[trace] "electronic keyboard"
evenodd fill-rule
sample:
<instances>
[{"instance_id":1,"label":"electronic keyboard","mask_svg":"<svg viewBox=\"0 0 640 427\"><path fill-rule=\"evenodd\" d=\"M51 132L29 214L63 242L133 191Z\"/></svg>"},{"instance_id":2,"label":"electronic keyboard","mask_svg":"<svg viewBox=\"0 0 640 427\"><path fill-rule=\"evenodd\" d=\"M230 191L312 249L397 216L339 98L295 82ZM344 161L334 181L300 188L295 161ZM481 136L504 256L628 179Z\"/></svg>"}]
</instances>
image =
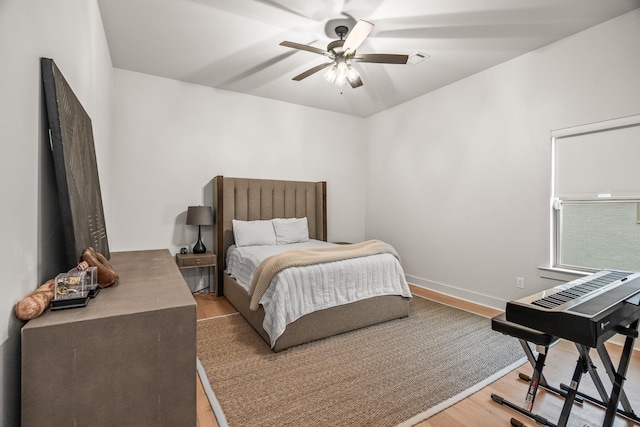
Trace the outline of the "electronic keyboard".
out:
<instances>
[{"instance_id":1,"label":"electronic keyboard","mask_svg":"<svg viewBox=\"0 0 640 427\"><path fill-rule=\"evenodd\" d=\"M581 344L596 348L617 333L637 335L637 330L631 331L626 327L640 317L640 273L609 270L605 270L555 287L519 300L508 302L506 308L506 320Z\"/></svg>"}]
</instances>

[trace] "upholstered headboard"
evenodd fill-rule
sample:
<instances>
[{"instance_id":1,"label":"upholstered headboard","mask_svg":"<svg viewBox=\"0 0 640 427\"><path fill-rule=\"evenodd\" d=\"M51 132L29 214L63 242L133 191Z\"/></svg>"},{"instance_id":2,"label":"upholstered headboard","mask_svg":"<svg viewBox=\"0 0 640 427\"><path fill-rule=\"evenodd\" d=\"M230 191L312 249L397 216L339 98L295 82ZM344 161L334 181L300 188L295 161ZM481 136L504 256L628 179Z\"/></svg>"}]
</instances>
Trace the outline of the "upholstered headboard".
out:
<instances>
[{"instance_id":1,"label":"upholstered headboard","mask_svg":"<svg viewBox=\"0 0 640 427\"><path fill-rule=\"evenodd\" d=\"M213 183L214 225L214 250L217 260L217 295L223 295L223 273L226 267L225 263L227 248L234 243L232 219L249 220L267 220L275 218L298 218L307 217L310 238L327 241L326 202L326 182L284 181L216 176Z\"/></svg>"}]
</instances>

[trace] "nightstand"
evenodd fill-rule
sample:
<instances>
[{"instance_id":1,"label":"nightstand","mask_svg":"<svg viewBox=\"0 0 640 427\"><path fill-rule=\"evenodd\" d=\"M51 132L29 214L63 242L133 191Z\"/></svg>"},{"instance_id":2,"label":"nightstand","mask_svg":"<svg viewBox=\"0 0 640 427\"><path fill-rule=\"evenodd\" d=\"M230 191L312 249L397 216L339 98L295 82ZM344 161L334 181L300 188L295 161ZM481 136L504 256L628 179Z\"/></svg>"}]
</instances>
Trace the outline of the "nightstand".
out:
<instances>
[{"instance_id":1,"label":"nightstand","mask_svg":"<svg viewBox=\"0 0 640 427\"><path fill-rule=\"evenodd\" d=\"M177 253L175 259L176 259L176 263L179 269L186 269L207 267L211 269L211 275L209 281L209 292L213 292L216 287L217 277L215 269L216 269L216 256L211 252L205 252L207 253L197 254L191 253L185 254Z\"/></svg>"}]
</instances>

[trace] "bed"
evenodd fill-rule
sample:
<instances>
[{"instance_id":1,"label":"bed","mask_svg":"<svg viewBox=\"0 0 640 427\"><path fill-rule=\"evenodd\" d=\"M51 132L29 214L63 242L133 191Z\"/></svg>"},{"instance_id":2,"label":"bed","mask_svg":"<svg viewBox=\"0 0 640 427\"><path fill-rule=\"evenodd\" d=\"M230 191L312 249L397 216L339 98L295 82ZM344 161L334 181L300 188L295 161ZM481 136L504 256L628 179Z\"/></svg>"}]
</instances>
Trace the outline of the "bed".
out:
<instances>
[{"instance_id":1,"label":"bed","mask_svg":"<svg viewBox=\"0 0 640 427\"><path fill-rule=\"evenodd\" d=\"M326 182L286 181L216 176L213 181L214 227L214 250L217 260L217 295L226 297L230 302L276 352L301 344L390 320L408 316L410 295L380 295L326 308L306 314L289 324L273 343L264 327L265 311L261 304L256 310L250 309L251 297L246 288L227 272L227 253L235 244L233 229L233 220L248 221L303 218L307 219L309 239L327 242L326 201Z\"/></svg>"}]
</instances>

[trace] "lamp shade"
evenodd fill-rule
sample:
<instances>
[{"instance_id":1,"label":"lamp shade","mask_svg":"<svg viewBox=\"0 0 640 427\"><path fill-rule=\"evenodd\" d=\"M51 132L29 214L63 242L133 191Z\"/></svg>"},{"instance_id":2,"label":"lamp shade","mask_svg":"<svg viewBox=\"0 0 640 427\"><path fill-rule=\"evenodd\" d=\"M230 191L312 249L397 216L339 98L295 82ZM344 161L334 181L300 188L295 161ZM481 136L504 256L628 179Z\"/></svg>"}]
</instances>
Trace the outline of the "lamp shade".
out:
<instances>
[{"instance_id":1,"label":"lamp shade","mask_svg":"<svg viewBox=\"0 0 640 427\"><path fill-rule=\"evenodd\" d=\"M213 219L211 207L207 206L189 206L188 209L186 223L188 225L213 225Z\"/></svg>"}]
</instances>

